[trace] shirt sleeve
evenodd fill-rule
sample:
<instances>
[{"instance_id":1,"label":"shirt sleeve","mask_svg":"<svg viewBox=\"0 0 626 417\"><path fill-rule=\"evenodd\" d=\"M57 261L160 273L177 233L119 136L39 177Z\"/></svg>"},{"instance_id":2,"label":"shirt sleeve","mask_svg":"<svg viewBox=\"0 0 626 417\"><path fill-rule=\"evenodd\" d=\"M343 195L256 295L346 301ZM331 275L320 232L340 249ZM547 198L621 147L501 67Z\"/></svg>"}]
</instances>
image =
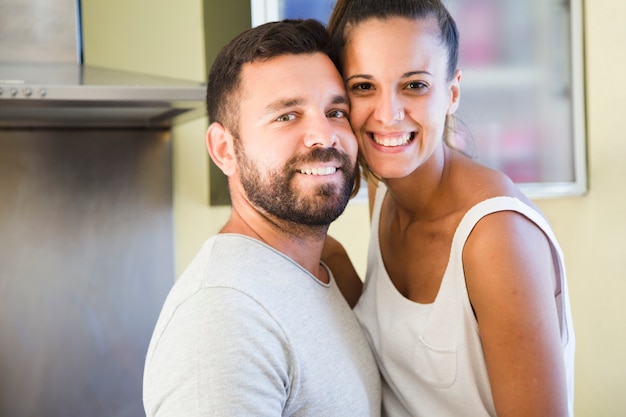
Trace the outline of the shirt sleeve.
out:
<instances>
[{"instance_id":1,"label":"shirt sleeve","mask_svg":"<svg viewBox=\"0 0 626 417\"><path fill-rule=\"evenodd\" d=\"M158 339L150 363L148 387L152 405L149 414L156 417L237 416L281 416L289 394L290 380L294 371L290 346L282 330L271 315L261 305L248 295L231 288L210 288L200 290L177 307Z\"/></svg>"}]
</instances>

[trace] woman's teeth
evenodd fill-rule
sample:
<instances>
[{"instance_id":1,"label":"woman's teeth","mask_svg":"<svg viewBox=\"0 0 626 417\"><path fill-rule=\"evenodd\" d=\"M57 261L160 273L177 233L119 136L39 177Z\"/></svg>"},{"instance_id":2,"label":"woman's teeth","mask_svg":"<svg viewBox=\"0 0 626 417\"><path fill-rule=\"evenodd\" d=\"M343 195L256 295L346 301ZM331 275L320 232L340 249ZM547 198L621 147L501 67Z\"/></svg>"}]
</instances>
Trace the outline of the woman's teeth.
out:
<instances>
[{"instance_id":1,"label":"woman's teeth","mask_svg":"<svg viewBox=\"0 0 626 417\"><path fill-rule=\"evenodd\" d=\"M323 167L321 168L309 168L301 170L300 172L307 175L317 175L322 176L334 174L337 170L337 168L333 167Z\"/></svg>"},{"instance_id":2,"label":"woman's teeth","mask_svg":"<svg viewBox=\"0 0 626 417\"><path fill-rule=\"evenodd\" d=\"M401 136L392 138L386 137L380 138L373 134L373 138L376 144L383 146L389 147L393 147L402 146L408 144L411 140L414 134L410 133L406 133Z\"/></svg>"}]
</instances>

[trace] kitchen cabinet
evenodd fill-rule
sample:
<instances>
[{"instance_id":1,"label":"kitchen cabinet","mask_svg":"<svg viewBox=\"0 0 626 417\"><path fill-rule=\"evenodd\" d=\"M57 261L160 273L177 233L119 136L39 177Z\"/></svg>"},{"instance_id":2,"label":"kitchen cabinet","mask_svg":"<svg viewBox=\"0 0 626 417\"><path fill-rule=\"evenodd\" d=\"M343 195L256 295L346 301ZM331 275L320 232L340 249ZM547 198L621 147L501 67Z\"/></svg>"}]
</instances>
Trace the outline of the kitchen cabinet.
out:
<instances>
[{"instance_id":1,"label":"kitchen cabinet","mask_svg":"<svg viewBox=\"0 0 626 417\"><path fill-rule=\"evenodd\" d=\"M587 191L582 29L582 0L533 0L522 2L515 0L448 0L444 2L457 23L461 38L459 65L463 72L461 105L457 113L457 130L453 140L483 164L504 171L530 196L534 198L580 195ZM335 1L328 0L312 2L303 0L251 0L252 24L257 25L264 22L284 18L313 17L326 22Z\"/></svg>"}]
</instances>

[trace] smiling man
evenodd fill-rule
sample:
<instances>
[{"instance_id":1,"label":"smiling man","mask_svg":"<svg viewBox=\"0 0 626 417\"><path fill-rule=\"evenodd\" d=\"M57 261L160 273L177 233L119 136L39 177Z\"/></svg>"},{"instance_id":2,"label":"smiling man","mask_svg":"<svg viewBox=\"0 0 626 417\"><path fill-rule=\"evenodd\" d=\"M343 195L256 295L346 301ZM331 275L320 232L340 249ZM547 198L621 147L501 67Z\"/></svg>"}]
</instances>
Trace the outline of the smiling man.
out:
<instances>
[{"instance_id":1,"label":"smiling man","mask_svg":"<svg viewBox=\"0 0 626 417\"><path fill-rule=\"evenodd\" d=\"M219 234L209 239L170 292L155 328L147 356L144 377L144 404L147 416L380 416L380 377L364 335L331 274L320 258L329 224L343 212L354 186L357 145L347 118L349 107L342 79L326 53L328 42L326 30L318 21L279 21L250 29L232 40L217 56L209 76L207 99L210 124L207 134L207 148L216 165L227 175L232 203L232 214Z\"/></svg>"}]
</instances>

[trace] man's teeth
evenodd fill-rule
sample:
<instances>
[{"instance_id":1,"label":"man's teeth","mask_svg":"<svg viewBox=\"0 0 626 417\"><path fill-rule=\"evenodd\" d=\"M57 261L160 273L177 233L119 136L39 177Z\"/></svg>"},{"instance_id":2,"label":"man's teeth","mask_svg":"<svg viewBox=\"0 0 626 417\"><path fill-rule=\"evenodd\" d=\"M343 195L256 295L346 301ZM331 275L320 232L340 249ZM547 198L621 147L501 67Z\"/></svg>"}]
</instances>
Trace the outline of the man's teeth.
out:
<instances>
[{"instance_id":1,"label":"man's teeth","mask_svg":"<svg viewBox=\"0 0 626 417\"><path fill-rule=\"evenodd\" d=\"M321 168L309 168L301 170L302 173L308 175L317 175L322 176L334 174L337 170L337 168L333 167L323 167Z\"/></svg>"},{"instance_id":2,"label":"man's teeth","mask_svg":"<svg viewBox=\"0 0 626 417\"><path fill-rule=\"evenodd\" d=\"M412 137L412 133L407 133L399 137L391 138L380 138L375 135L373 137L374 141L379 145L390 147L402 146L408 144Z\"/></svg>"}]
</instances>

